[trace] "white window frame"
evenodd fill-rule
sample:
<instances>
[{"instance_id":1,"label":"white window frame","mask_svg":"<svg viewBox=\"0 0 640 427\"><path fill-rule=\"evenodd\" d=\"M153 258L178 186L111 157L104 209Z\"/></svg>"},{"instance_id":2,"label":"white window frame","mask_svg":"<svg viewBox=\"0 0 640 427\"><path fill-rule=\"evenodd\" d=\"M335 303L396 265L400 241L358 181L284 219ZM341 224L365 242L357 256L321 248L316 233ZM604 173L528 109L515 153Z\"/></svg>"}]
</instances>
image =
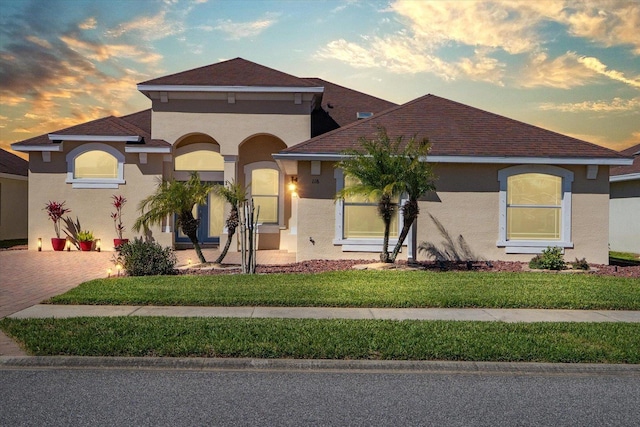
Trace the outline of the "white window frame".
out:
<instances>
[{"instance_id":1,"label":"white window frame","mask_svg":"<svg viewBox=\"0 0 640 427\"><path fill-rule=\"evenodd\" d=\"M518 165L499 170L498 177L500 186L499 199L499 238L497 242L497 247L505 247L506 254L515 254L519 253L530 254L539 253L546 247L574 248L571 239L571 216L572 185L574 178L574 173L566 169L548 165ZM562 178L561 188L562 192L561 207L561 227L559 240L507 240L507 182L509 177L529 173L545 174Z\"/></svg>"},{"instance_id":2,"label":"white window frame","mask_svg":"<svg viewBox=\"0 0 640 427\"><path fill-rule=\"evenodd\" d=\"M67 168L67 174L66 183L70 183L74 189L98 188L107 189L118 189L120 184L125 184L124 175L124 171L125 155L115 148L109 145L101 143L87 143L79 146L70 151L66 156ZM103 151L115 157L117 161L117 178L75 178L75 161L77 157L89 151Z\"/></svg>"},{"instance_id":3,"label":"white window frame","mask_svg":"<svg viewBox=\"0 0 640 427\"><path fill-rule=\"evenodd\" d=\"M376 253L382 251L383 238L349 238L351 239L344 238L344 201L338 198L335 203L335 233L333 241L334 246L342 246L342 252L371 252ZM344 187L344 174L342 169L334 169L334 177L336 181L336 193ZM398 213L398 237L402 228L403 218L401 206L407 201L404 195L400 199ZM397 244L398 238L389 238L389 247L392 248ZM406 239L403 245L406 246Z\"/></svg>"},{"instance_id":4,"label":"white window frame","mask_svg":"<svg viewBox=\"0 0 640 427\"><path fill-rule=\"evenodd\" d=\"M260 227L258 232L267 233L274 233L279 232L280 228L284 226L284 204L285 194L284 173L280 170L275 162L263 161L256 162L244 165L245 183L248 185L251 181L253 170L262 169L272 169L278 172L278 223L261 223L258 217ZM249 190L248 198L251 198L252 192L251 186Z\"/></svg>"}]
</instances>

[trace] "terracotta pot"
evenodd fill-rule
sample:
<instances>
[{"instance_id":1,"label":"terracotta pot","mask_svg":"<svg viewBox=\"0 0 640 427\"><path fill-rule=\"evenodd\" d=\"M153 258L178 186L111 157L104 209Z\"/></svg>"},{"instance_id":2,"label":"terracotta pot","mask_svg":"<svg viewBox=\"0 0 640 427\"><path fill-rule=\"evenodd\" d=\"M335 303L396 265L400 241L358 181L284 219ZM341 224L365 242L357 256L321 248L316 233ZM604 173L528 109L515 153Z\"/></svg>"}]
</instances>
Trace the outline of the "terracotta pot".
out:
<instances>
[{"instance_id":1,"label":"terracotta pot","mask_svg":"<svg viewBox=\"0 0 640 427\"><path fill-rule=\"evenodd\" d=\"M81 241L80 243L79 241L80 249L83 251L92 251L93 241Z\"/></svg>"},{"instance_id":2,"label":"terracotta pot","mask_svg":"<svg viewBox=\"0 0 640 427\"><path fill-rule=\"evenodd\" d=\"M122 245L126 243L128 243L129 239L115 239L113 240L114 244L114 248L117 249Z\"/></svg>"},{"instance_id":3,"label":"terracotta pot","mask_svg":"<svg viewBox=\"0 0 640 427\"><path fill-rule=\"evenodd\" d=\"M52 246L54 251L63 251L65 248L66 243L66 239L62 238L51 238L51 240Z\"/></svg>"}]
</instances>

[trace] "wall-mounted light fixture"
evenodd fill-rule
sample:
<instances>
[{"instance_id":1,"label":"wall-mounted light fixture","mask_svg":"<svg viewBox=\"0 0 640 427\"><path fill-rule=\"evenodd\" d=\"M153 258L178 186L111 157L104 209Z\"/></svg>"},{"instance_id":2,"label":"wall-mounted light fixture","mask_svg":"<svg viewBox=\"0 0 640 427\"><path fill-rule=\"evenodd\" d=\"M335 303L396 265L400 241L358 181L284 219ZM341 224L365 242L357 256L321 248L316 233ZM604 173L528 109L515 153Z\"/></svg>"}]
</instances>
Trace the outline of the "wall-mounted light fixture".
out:
<instances>
[{"instance_id":1,"label":"wall-mounted light fixture","mask_svg":"<svg viewBox=\"0 0 640 427\"><path fill-rule=\"evenodd\" d=\"M37 248L38 252L41 252L42 250L42 238L38 238L37 241Z\"/></svg>"},{"instance_id":2,"label":"wall-mounted light fixture","mask_svg":"<svg viewBox=\"0 0 640 427\"><path fill-rule=\"evenodd\" d=\"M101 239L96 239L96 250L97 252L101 252Z\"/></svg>"},{"instance_id":3,"label":"wall-mounted light fixture","mask_svg":"<svg viewBox=\"0 0 640 427\"><path fill-rule=\"evenodd\" d=\"M291 180L289 184L288 183L288 188L291 193L296 192L297 188L297 176L291 176Z\"/></svg>"}]
</instances>

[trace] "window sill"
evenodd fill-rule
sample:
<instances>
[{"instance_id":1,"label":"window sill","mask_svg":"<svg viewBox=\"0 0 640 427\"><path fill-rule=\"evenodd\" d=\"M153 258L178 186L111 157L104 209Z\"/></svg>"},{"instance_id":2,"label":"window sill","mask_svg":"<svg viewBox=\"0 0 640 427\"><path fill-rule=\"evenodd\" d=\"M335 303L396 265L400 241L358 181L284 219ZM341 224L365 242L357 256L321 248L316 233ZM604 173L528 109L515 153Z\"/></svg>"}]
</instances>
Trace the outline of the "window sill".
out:
<instances>
[{"instance_id":1,"label":"window sill","mask_svg":"<svg viewBox=\"0 0 640 427\"><path fill-rule=\"evenodd\" d=\"M382 251L382 239L335 239L332 243L336 246L342 246L342 252L365 252L378 253ZM392 251L397 242L397 239L389 239L389 250Z\"/></svg>"},{"instance_id":2,"label":"window sill","mask_svg":"<svg viewBox=\"0 0 640 427\"><path fill-rule=\"evenodd\" d=\"M564 254L564 249L574 247L573 242L567 241L497 241L497 247L505 247L505 254L538 254L548 247L558 247L562 248Z\"/></svg>"},{"instance_id":3,"label":"window sill","mask_svg":"<svg viewBox=\"0 0 640 427\"><path fill-rule=\"evenodd\" d=\"M76 179L72 180L67 180L66 183L68 184L72 184L72 188L77 189L118 189L120 184L125 184L125 180L118 179L108 180L95 180Z\"/></svg>"}]
</instances>

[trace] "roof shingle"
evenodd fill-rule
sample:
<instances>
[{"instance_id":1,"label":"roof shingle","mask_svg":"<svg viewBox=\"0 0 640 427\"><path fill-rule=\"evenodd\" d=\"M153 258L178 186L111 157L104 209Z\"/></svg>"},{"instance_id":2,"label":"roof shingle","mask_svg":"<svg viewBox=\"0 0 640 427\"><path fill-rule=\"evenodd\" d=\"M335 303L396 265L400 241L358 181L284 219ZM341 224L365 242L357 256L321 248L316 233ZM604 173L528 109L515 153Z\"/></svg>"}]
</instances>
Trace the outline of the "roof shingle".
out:
<instances>
[{"instance_id":1,"label":"roof shingle","mask_svg":"<svg viewBox=\"0 0 640 427\"><path fill-rule=\"evenodd\" d=\"M28 162L25 160L5 150L0 149L0 173L4 173L14 175L24 176L28 176Z\"/></svg>"},{"instance_id":2,"label":"roof shingle","mask_svg":"<svg viewBox=\"0 0 640 427\"><path fill-rule=\"evenodd\" d=\"M610 168L610 176L615 176L633 174L640 174L640 144L638 144L621 151L619 152L626 156L630 157L634 157L634 161L632 165L626 166L614 166Z\"/></svg>"},{"instance_id":3,"label":"roof shingle","mask_svg":"<svg viewBox=\"0 0 640 427\"><path fill-rule=\"evenodd\" d=\"M383 126L392 138L400 136L426 138L431 142L432 148L430 154L434 156L539 157L599 158L624 158L618 153L609 149L472 107L429 94L399 106L391 108L368 119L359 121L285 149L282 153L301 154L336 154L346 150L359 148L359 137L373 138L376 134L378 127Z\"/></svg>"}]
</instances>

